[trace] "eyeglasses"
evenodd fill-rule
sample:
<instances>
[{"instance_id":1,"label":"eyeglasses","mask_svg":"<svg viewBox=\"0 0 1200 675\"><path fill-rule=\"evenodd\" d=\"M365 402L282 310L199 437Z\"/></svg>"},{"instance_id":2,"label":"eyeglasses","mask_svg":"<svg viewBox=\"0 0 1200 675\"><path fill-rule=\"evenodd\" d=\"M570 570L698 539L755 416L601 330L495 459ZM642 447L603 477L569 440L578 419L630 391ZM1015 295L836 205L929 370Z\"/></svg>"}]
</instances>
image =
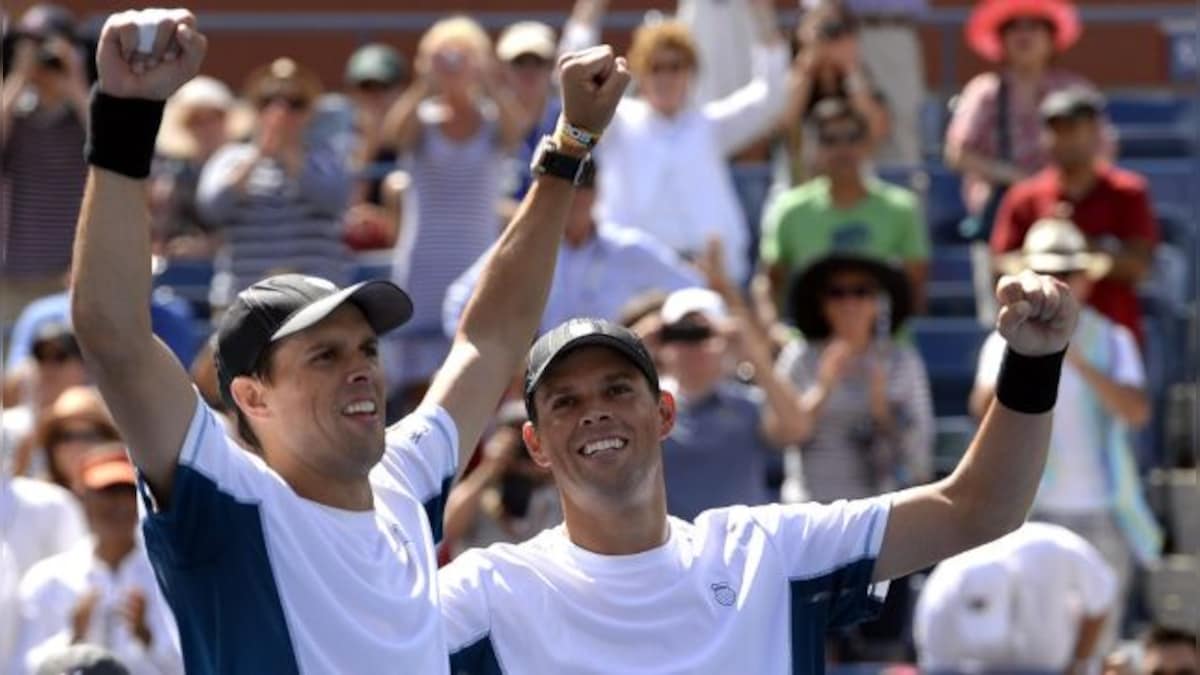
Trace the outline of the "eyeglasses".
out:
<instances>
[{"instance_id":1,"label":"eyeglasses","mask_svg":"<svg viewBox=\"0 0 1200 675\"><path fill-rule=\"evenodd\" d=\"M308 97L298 96L289 96L281 95L276 95L266 96L258 100L258 109L264 109L276 103L282 103L290 110L294 112L302 112L308 109L310 103Z\"/></svg>"},{"instance_id":2,"label":"eyeglasses","mask_svg":"<svg viewBox=\"0 0 1200 675\"><path fill-rule=\"evenodd\" d=\"M844 133L822 133L818 135L818 141L820 145L827 147L832 147L857 144L864 140L865 136L864 132L859 131Z\"/></svg>"},{"instance_id":3,"label":"eyeglasses","mask_svg":"<svg viewBox=\"0 0 1200 675\"><path fill-rule=\"evenodd\" d=\"M834 285L826 288L824 294L826 298L834 300L839 300L852 298L857 299L864 299L872 297L877 293L876 288L868 285Z\"/></svg>"}]
</instances>

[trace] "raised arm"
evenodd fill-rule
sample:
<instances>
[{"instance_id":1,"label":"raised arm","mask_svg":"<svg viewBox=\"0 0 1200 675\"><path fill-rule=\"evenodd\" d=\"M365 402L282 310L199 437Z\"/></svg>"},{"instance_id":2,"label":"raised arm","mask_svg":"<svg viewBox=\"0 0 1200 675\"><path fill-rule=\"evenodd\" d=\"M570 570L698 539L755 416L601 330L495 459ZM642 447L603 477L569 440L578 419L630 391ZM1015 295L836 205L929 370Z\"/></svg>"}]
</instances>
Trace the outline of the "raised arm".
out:
<instances>
[{"instance_id":1,"label":"raised arm","mask_svg":"<svg viewBox=\"0 0 1200 675\"><path fill-rule=\"evenodd\" d=\"M896 578L1006 534L1022 524L1032 503L1044 469L1049 443L1053 407L1063 357L1080 308L1063 283L1027 271L1018 277L1005 277L998 285L997 296L1000 306L998 328L1008 345L998 384L999 395L982 422L981 428L954 472L941 481L896 493L873 576L877 580Z\"/></svg>"},{"instance_id":2,"label":"raised arm","mask_svg":"<svg viewBox=\"0 0 1200 675\"><path fill-rule=\"evenodd\" d=\"M536 177L516 214L492 250L461 320L447 361L435 377L425 400L443 406L455 421L459 431L460 453L468 457L491 416L513 373L517 371L535 335L547 299L558 250L574 190L572 182L545 174ZM615 57L610 47L602 46L564 56L559 63L565 119L572 124L593 131L606 129L630 77L623 59ZM561 150L580 156L584 153L564 145Z\"/></svg>"},{"instance_id":3,"label":"raised arm","mask_svg":"<svg viewBox=\"0 0 1200 675\"><path fill-rule=\"evenodd\" d=\"M157 33L152 53L135 55L138 44L138 21L148 21L148 13L131 11L111 16L103 28L98 48L99 92L92 108L88 177L75 244L71 290L73 327L89 368L128 445L132 457L160 501L166 499L180 450L197 402L187 373L167 348L152 335L150 319L150 226L145 187L163 100L197 73L206 49L206 39L194 29L195 18L183 9L156 14Z\"/></svg>"}]
</instances>

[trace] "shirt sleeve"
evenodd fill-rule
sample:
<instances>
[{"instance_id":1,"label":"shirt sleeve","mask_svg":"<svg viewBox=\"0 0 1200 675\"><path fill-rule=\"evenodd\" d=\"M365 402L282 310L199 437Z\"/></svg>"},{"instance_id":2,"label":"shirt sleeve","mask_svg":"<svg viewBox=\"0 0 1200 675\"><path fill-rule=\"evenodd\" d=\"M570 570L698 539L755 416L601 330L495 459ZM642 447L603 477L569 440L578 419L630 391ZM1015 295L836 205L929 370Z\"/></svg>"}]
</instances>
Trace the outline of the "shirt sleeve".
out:
<instances>
[{"instance_id":1,"label":"shirt sleeve","mask_svg":"<svg viewBox=\"0 0 1200 675\"><path fill-rule=\"evenodd\" d=\"M1144 187L1139 186L1140 189L1130 188L1125 217L1121 219L1123 227L1122 239L1140 239L1158 243L1159 237L1158 228L1147 192Z\"/></svg>"},{"instance_id":2,"label":"shirt sleeve","mask_svg":"<svg viewBox=\"0 0 1200 675\"><path fill-rule=\"evenodd\" d=\"M414 497L424 505L436 542L441 540L445 500L457 469L458 445L459 441L457 427L447 411L439 406L424 405L387 430L385 455L371 473L371 481L377 497L386 501L392 499Z\"/></svg>"},{"instance_id":3,"label":"shirt sleeve","mask_svg":"<svg viewBox=\"0 0 1200 675\"><path fill-rule=\"evenodd\" d=\"M785 193L774 200L763 216L762 227L762 233L759 253L763 262L768 265L780 264L786 267L791 267L791 261L786 254L787 248L783 242L785 224L792 210L791 201Z\"/></svg>"},{"instance_id":4,"label":"shirt sleeve","mask_svg":"<svg viewBox=\"0 0 1200 675\"><path fill-rule=\"evenodd\" d=\"M1113 342L1114 354L1114 362L1111 377L1119 384L1129 386L1144 387L1146 383L1145 373L1141 355L1134 337L1128 328L1117 324L1113 326L1114 332Z\"/></svg>"},{"instance_id":5,"label":"shirt sleeve","mask_svg":"<svg viewBox=\"0 0 1200 675\"><path fill-rule=\"evenodd\" d=\"M201 398L197 394L195 411L183 444L173 478L169 503L160 507L143 477L139 473L138 489L142 499L142 520L147 549L151 559L177 567L185 567L210 562L218 557L228 542L225 535L229 523L244 517L240 512L245 504L262 503L267 483L275 476L266 465L236 444L226 434L224 428Z\"/></svg>"},{"instance_id":6,"label":"shirt sleeve","mask_svg":"<svg viewBox=\"0 0 1200 675\"><path fill-rule=\"evenodd\" d=\"M990 142L996 115L996 94L999 82L994 74L986 73L975 77L964 88L958 99L946 133L946 144L959 146L965 149L990 156L994 151Z\"/></svg>"},{"instance_id":7,"label":"shirt sleeve","mask_svg":"<svg viewBox=\"0 0 1200 675\"><path fill-rule=\"evenodd\" d=\"M782 107L785 97L781 95L788 65L788 55L785 47L758 45L752 48L753 79L745 86L724 97L703 106L703 114L713 123L718 145L725 156L732 155L767 131Z\"/></svg>"},{"instance_id":8,"label":"shirt sleeve","mask_svg":"<svg viewBox=\"0 0 1200 675\"><path fill-rule=\"evenodd\" d=\"M482 551L472 550L464 553L438 572L440 603L452 673L484 673L487 660L485 655L490 649L490 636L491 624L488 603L488 595L483 583L484 575L489 572L491 565Z\"/></svg>"},{"instance_id":9,"label":"shirt sleeve","mask_svg":"<svg viewBox=\"0 0 1200 675\"><path fill-rule=\"evenodd\" d=\"M890 496L864 500L840 501L830 504L776 504L751 508L754 518L782 559L791 584L793 603L807 603L813 611L824 615L829 626L845 626L870 618L878 612L886 595L887 583L872 583L875 563L879 555L890 509Z\"/></svg>"},{"instance_id":10,"label":"shirt sleeve","mask_svg":"<svg viewBox=\"0 0 1200 675\"><path fill-rule=\"evenodd\" d=\"M978 387L995 387L997 381L1005 347L1005 341L998 333L994 332L988 336L981 348L974 385Z\"/></svg>"},{"instance_id":11,"label":"shirt sleeve","mask_svg":"<svg viewBox=\"0 0 1200 675\"><path fill-rule=\"evenodd\" d=\"M217 225L223 224L227 220L242 197L230 179L236 167L253 157L253 148L243 144L235 144L223 147L206 163L197 185L196 204L200 216L207 222Z\"/></svg>"},{"instance_id":12,"label":"shirt sleeve","mask_svg":"<svg viewBox=\"0 0 1200 675\"><path fill-rule=\"evenodd\" d=\"M914 195L908 194L902 204L903 208L899 223L903 238L900 249L901 255L905 261L919 261L928 260L930 253L929 237Z\"/></svg>"},{"instance_id":13,"label":"shirt sleeve","mask_svg":"<svg viewBox=\"0 0 1200 675\"><path fill-rule=\"evenodd\" d=\"M1068 576L1075 585L1075 595L1081 603L1083 611L1090 616L1097 616L1109 612L1117 598L1118 582L1116 574L1097 549L1081 537L1070 531L1060 532L1055 541L1066 553L1065 559L1073 572Z\"/></svg>"}]
</instances>

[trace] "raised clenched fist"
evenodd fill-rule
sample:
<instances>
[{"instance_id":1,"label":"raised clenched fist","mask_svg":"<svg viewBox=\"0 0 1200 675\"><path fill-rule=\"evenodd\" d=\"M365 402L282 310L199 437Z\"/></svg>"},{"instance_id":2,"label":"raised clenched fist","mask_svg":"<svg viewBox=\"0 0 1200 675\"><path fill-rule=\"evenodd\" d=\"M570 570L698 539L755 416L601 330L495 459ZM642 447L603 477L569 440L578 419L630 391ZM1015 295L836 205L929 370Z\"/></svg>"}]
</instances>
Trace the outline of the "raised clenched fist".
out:
<instances>
[{"instance_id":1,"label":"raised clenched fist","mask_svg":"<svg viewBox=\"0 0 1200 675\"><path fill-rule=\"evenodd\" d=\"M559 68L564 116L569 123L598 135L607 127L630 80L630 74L624 58L615 56L611 46L603 45L563 55L559 61Z\"/></svg>"},{"instance_id":2,"label":"raised clenched fist","mask_svg":"<svg viewBox=\"0 0 1200 675\"><path fill-rule=\"evenodd\" d=\"M185 9L124 11L110 16L104 24L97 49L97 62L100 90L116 97L164 100L198 73L207 48L207 39L195 29L195 17Z\"/></svg>"},{"instance_id":3,"label":"raised clenched fist","mask_svg":"<svg viewBox=\"0 0 1200 675\"><path fill-rule=\"evenodd\" d=\"M1056 353L1066 348L1074 332L1080 309L1079 305L1065 284L1051 277L1026 271L1016 276L1005 276L998 283L996 294L999 305L997 328L1011 349L1024 356L1040 356Z\"/></svg>"}]
</instances>

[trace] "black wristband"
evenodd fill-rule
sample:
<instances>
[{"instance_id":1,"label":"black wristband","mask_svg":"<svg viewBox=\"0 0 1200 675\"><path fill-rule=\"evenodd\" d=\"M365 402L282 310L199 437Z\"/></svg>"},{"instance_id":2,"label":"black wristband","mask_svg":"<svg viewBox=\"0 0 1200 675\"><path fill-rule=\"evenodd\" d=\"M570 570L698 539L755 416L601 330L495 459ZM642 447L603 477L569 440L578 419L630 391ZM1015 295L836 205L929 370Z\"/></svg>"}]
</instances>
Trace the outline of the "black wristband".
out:
<instances>
[{"instance_id":1,"label":"black wristband","mask_svg":"<svg viewBox=\"0 0 1200 675\"><path fill-rule=\"evenodd\" d=\"M1060 377L1066 350L1043 356L1031 357L1022 355L1006 347L996 386L996 399L1007 408L1021 413L1034 414L1044 413L1053 409L1056 402Z\"/></svg>"},{"instance_id":2,"label":"black wristband","mask_svg":"<svg viewBox=\"0 0 1200 675\"><path fill-rule=\"evenodd\" d=\"M164 101L134 98L120 98L103 93L97 88L93 88L90 100L90 119L85 154L86 160L89 164L137 179L144 179L149 175L159 128L163 115Z\"/></svg>"}]
</instances>

